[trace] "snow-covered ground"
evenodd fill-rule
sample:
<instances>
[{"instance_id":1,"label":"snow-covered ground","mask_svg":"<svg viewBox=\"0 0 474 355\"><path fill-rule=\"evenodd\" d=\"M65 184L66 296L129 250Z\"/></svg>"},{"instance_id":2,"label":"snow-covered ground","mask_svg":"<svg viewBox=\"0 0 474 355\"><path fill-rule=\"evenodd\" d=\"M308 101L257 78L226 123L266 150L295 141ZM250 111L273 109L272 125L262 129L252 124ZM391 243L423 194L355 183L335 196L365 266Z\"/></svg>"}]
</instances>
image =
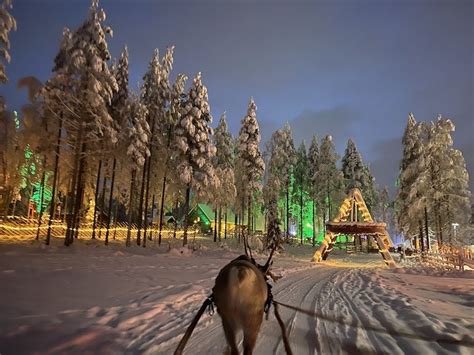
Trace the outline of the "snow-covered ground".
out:
<instances>
[{"instance_id":1,"label":"snow-covered ground","mask_svg":"<svg viewBox=\"0 0 474 355\"><path fill-rule=\"evenodd\" d=\"M62 246L62 240L55 240L49 248L33 242L0 243L0 354L98 354L173 353L178 341L213 285L213 281L221 267L238 255L232 241L227 242L231 247L211 247L212 242L201 240L202 248L191 255L174 248L170 254L167 244L160 248L154 246L125 248L122 243L103 246L102 241L79 242L68 248ZM311 247L287 247L287 253L274 259L274 271L283 275L273 288L275 300L312 310L356 327L312 317L283 308L281 313L287 327L294 354L364 353L421 354L460 353L470 354L474 353L474 276L472 270L462 273L404 269L390 270L383 268L380 255L347 256L343 253L332 255L325 265L312 265L309 261L313 252ZM220 354L226 348L218 314L211 316L204 314L186 348L187 354ZM268 321L264 321L255 351L256 354L284 354L279 328L272 312ZM381 328L387 332L367 330L363 327ZM265 262L263 254L258 259Z\"/></svg>"}]
</instances>

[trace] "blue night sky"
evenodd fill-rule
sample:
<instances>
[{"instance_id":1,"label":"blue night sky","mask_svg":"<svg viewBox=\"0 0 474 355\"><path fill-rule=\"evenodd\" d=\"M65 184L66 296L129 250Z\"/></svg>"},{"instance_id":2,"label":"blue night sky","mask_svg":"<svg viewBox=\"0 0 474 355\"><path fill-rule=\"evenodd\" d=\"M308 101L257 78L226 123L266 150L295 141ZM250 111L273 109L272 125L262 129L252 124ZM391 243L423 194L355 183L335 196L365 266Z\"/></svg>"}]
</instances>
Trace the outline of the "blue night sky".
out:
<instances>
[{"instance_id":1,"label":"blue night sky","mask_svg":"<svg viewBox=\"0 0 474 355\"><path fill-rule=\"evenodd\" d=\"M292 127L297 145L304 138L308 143L314 133L319 137L330 133L334 138L338 151L342 156L348 137L355 141L365 161L369 163L378 185L389 185L393 193L401 152L401 139L409 111L413 112L418 120L435 120L438 112L450 118L456 123L455 146L464 151L473 189L474 163L474 89L474 1L403 1L349 1L202 1L102 0L101 4L107 15L107 24L114 29L114 37L108 41L113 55L117 58L124 45L129 45L131 88L137 88L155 47L163 53L167 45L176 45L174 76L179 72L186 73L191 79L199 70L208 89L210 103L215 122L225 109L232 132L237 133L250 96L255 97L264 142L270 137L272 132L288 121ZM64 26L76 29L88 14L89 0L14 0L12 13L17 20L18 30L10 35L12 61L6 68L11 83L1 88L10 110L19 109L27 101L26 92L17 92L16 83L20 77L32 75L43 81L49 78Z\"/></svg>"}]
</instances>

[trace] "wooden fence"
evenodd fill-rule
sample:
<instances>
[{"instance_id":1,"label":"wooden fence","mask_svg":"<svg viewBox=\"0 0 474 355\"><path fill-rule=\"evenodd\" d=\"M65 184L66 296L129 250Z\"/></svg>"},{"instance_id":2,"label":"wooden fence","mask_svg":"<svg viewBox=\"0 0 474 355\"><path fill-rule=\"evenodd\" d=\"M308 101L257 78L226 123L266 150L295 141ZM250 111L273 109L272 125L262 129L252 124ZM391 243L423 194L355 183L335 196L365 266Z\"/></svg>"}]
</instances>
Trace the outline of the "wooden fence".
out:
<instances>
[{"instance_id":1,"label":"wooden fence","mask_svg":"<svg viewBox=\"0 0 474 355\"><path fill-rule=\"evenodd\" d=\"M428 263L433 265L457 269L464 272L466 264L469 268L474 268L474 262L472 258L473 256L469 247L462 247L442 246L437 254L431 252L422 254L422 260Z\"/></svg>"}]
</instances>

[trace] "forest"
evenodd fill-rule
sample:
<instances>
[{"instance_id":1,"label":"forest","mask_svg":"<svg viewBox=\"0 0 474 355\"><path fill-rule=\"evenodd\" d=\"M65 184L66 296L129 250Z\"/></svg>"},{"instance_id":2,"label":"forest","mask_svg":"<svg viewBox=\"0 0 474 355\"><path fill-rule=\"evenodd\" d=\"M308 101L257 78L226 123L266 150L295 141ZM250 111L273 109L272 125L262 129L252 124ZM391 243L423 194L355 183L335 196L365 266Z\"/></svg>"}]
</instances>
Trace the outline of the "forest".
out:
<instances>
[{"instance_id":1,"label":"forest","mask_svg":"<svg viewBox=\"0 0 474 355\"><path fill-rule=\"evenodd\" d=\"M30 102L18 112L9 110L8 103L1 96L0 117L0 212L4 220L24 217L37 222L36 239L44 239L48 245L55 227L65 225L64 244L69 245L87 228L89 238L99 238L104 230L104 243L108 244L112 229L118 225L127 228L125 244L136 243L145 247L148 240L156 240L160 245L165 231L174 230L174 236L181 232L183 245L187 245L189 230L198 228L199 220L190 219L190 212L197 204L205 204L212 209L214 240L251 233L264 232L271 226L278 226L284 237L315 245L324 233L325 224L337 214L340 203L351 188L359 188L376 219L387 223L391 231L414 241L414 247L425 251L432 244L473 244L472 235L469 179L463 154L453 147L452 133L456 127L451 119L441 116L430 122L417 122L413 114L409 114L403 140L396 197L390 198L388 186L378 187L368 164L364 162L354 141L349 138L342 158L338 155L331 135L313 136L310 144L294 142L289 123L275 131L268 142L261 142L256 103L251 97L237 137L230 133L224 111L214 130L207 90L202 74L173 73L174 46L154 51L139 88L134 90L129 83L128 49L125 43L119 59L112 58L108 47L113 31L106 23L106 17L97 0L93 0L87 18L76 30L65 29L56 56L52 61L52 76L44 83L32 76L18 80L18 89L27 90ZM10 43L7 35L16 29L16 21L9 12L11 1L5 1L0 9L3 25L0 29L1 47L0 82L7 82Z\"/></svg>"}]
</instances>

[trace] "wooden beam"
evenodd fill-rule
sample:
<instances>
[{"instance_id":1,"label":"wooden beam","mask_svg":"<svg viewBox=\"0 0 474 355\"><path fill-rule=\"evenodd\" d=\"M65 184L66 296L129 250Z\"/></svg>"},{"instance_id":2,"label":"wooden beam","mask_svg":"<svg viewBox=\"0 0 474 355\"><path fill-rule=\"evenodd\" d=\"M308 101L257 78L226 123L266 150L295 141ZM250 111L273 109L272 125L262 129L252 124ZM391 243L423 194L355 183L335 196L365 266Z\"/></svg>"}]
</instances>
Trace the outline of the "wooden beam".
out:
<instances>
[{"instance_id":1,"label":"wooden beam","mask_svg":"<svg viewBox=\"0 0 474 355\"><path fill-rule=\"evenodd\" d=\"M354 222L328 222L326 225L327 230L333 233L338 234L350 234L354 235L363 234L386 234L386 223L376 223Z\"/></svg>"}]
</instances>

